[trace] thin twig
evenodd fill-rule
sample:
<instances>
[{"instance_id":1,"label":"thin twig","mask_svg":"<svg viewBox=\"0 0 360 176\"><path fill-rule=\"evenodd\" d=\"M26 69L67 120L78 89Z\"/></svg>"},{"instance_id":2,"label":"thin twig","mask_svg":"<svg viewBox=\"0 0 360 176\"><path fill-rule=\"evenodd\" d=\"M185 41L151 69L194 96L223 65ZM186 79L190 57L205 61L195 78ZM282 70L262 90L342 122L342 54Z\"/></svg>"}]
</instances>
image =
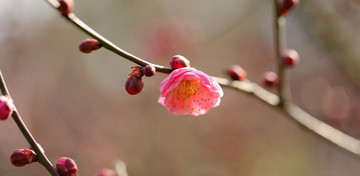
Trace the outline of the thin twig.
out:
<instances>
[{"instance_id":1,"label":"thin twig","mask_svg":"<svg viewBox=\"0 0 360 176\"><path fill-rule=\"evenodd\" d=\"M23 121L20 115L17 110L16 106L14 104L14 110L11 116L22 133L25 138L28 142L37 155L40 164L44 166L52 176L59 176L55 170L54 169L52 164L47 157L41 150L38 143L36 141L29 130L28 129L26 125ZM4 79L1 70L0 71L0 88L3 95L11 97L10 96L10 94L8 90Z\"/></svg>"},{"instance_id":2,"label":"thin twig","mask_svg":"<svg viewBox=\"0 0 360 176\"><path fill-rule=\"evenodd\" d=\"M115 170L118 176L128 176L128 175L125 162L121 160L117 160L115 163Z\"/></svg>"},{"instance_id":3,"label":"thin twig","mask_svg":"<svg viewBox=\"0 0 360 176\"><path fill-rule=\"evenodd\" d=\"M78 18L75 14L72 13L67 16L67 18L70 22L89 35L100 42L105 48L115 53L116 54L121 56L141 66L152 65L155 67L157 72L167 73L171 73L172 69L159 65L151 63L145 60L133 55L122 49L117 46L98 33Z\"/></svg>"},{"instance_id":4,"label":"thin twig","mask_svg":"<svg viewBox=\"0 0 360 176\"><path fill-rule=\"evenodd\" d=\"M137 64L141 66L152 65L155 67L157 72L167 73L167 74L172 72L173 70L170 68L165 67L160 65L154 64L138 57L120 48L113 43L107 39L90 27L76 16L74 13L71 13L66 16L64 16L67 20L73 24L79 29L95 39L105 48L115 53L116 54L121 56L128 60ZM56 0L46 0L48 3L56 9L58 8L59 4L54 1Z\"/></svg>"}]
</instances>

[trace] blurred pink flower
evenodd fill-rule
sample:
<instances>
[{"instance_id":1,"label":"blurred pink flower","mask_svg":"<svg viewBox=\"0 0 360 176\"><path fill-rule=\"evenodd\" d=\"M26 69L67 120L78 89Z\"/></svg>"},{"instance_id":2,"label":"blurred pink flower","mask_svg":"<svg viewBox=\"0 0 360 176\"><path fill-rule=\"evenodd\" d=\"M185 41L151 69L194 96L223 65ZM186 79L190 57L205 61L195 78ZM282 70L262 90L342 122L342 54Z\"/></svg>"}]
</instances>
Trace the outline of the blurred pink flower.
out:
<instances>
[{"instance_id":1,"label":"blurred pink flower","mask_svg":"<svg viewBox=\"0 0 360 176\"><path fill-rule=\"evenodd\" d=\"M223 91L219 84L206 74L194 68L188 67L180 68L175 70L171 73L161 82L160 87L161 94L158 100L159 103L167 108L172 114L177 115L187 114L195 116L203 115L207 113L209 109L217 106L220 104L220 99L223 95Z\"/></svg>"},{"instance_id":2,"label":"blurred pink flower","mask_svg":"<svg viewBox=\"0 0 360 176\"><path fill-rule=\"evenodd\" d=\"M148 24L145 24L143 28L144 30L140 36L139 40L143 49L142 49L148 57L153 58L158 58L167 59L173 55L173 53L185 50L188 52L194 51L193 50L198 47L194 47L205 38L204 33L201 25L195 21L184 20L176 18L177 19L162 19L151 20Z\"/></svg>"}]
</instances>

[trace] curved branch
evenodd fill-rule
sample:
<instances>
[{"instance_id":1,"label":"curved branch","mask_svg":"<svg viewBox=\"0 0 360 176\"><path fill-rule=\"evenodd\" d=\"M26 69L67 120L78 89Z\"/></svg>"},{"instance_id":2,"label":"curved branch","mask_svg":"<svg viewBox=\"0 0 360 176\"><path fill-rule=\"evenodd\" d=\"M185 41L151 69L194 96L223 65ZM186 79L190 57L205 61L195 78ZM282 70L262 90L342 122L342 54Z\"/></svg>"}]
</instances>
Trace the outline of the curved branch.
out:
<instances>
[{"instance_id":1,"label":"curved branch","mask_svg":"<svg viewBox=\"0 0 360 176\"><path fill-rule=\"evenodd\" d=\"M341 131L336 129L333 127L317 119L294 104L290 103L288 103L283 110L286 114L307 128L311 131L332 142L342 148L357 155L358 156L360 156L360 140L357 139L349 135L348 135Z\"/></svg>"},{"instance_id":2,"label":"curved branch","mask_svg":"<svg viewBox=\"0 0 360 176\"><path fill-rule=\"evenodd\" d=\"M20 115L17 110L15 104L14 106L14 110L11 116L27 141L30 145L37 155L39 159L39 163L45 167L49 173L53 176L59 176L57 173L54 169L52 164L47 157L41 150L39 145L34 138L23 121ZM5 82L2 74L0 69L0 87L2 94L10 97L10 95Z\"/></svg>"},{"instance_id":3,"label":"curved branch","mask_svg":"<svg viewBox=\"0 0 360 176\"><path fill-rule=\"evenodd\" d=\"M105 48L115 53L116 54L121 56L128 60L137 64L141 66L152 65L155 67L157 72L167 73L167 74L172 72L173 70L164 66L154 64L138 57L120 48L110 41L101 35L77 17L74 13L71 13L66 16L64 16L67 20L73 24L82 31L84 32L98 41ZM46 0L50 5L56 9L59 7L59 3L55 0Z\"/></svg>"},{"instance_id":4,"label":"curved branch","mask_svg":"<svg viewBox=\"0 0 360 176\"><path fill-rule=\"evenodd\" d=\"M287 98L285 86L286 85L283 80L280 81L279 96L276 95L264 89L255 83L248 80L242 82L236 81L230 81L224 78L213 77L221 86L237 90L238 91L246 93L252 96L268 105L275 107L293 119L298 123L302 125L312 132L330 141L344 149L360 157L360 140L352 137L332 127L310 115L294 104L289 102L286 98ZM81 30L97 40L107 49L141 66L151 64L155 66L158 72L166 73L170 73L173 69L151 63L135 56L123 50L102 36L83 22L72 13L64 17ZM284 80L285 74L284 68L281 65L280 55L285 45L282 37L283 33L283 28L285 24L283 17L279 17L277 3L275 6L276 13L275 17L275 32L276 56L278 60L279 68L279 78ZM45 0L56 9L58 5L56 0ZM275 4L278 0L274 0Z\"/></svg>"}]
</instances>

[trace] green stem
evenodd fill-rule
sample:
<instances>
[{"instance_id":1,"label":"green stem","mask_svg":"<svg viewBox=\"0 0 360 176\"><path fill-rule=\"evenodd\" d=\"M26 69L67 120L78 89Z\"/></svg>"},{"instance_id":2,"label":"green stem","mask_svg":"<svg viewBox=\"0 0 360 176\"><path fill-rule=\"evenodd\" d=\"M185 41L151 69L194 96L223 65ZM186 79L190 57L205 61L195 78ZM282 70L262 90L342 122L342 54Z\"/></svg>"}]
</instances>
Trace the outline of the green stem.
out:
<instances>
[{"instance_id":1,"label":"green stem","mask_svg":"<svg viewBox=\"0 0 360 176\"><path fill-rule=\"evenodd\" d=\"M40 164L43 165L52 176L59 176L55 170L54 170L53 166L49 160L39 147L39 145L34 138L23 121L14 104L14 110L11 116L12 116L13 119L18 127L25 138L37 155ZM0 71L0 88L3 95L11 97L10 96L10 95L3 77L1 70Z\"/></svg>"}]
</instances>

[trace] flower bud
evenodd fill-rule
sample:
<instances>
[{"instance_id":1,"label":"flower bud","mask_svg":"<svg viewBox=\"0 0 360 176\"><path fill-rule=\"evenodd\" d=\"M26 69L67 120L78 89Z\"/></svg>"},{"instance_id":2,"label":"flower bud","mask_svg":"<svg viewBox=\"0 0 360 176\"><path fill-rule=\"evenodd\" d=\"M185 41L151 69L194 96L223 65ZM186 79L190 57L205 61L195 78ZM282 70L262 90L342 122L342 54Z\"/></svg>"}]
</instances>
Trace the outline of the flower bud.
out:
<instances>
[{"instance_id":1,"label":"flower bud","mask_svg":"<svg viewBox=\"0 0 360 176\"><path fill-rule=\"evenodd\" d=\"M60 5L59 6L57 9L60 11L63 16L67 16L68 14L72 13L74 4L74 1L72 0L59 0Z\"/></svg>"},{"instance_id":2,"label":"flower bud","mask_svg":"<svg viewBox=\"0 0 360 176\"><path fill-rule=\"evenodd\" d=\"M129 77L128 78L125 84L125 88L127 92L131 95L134 95L140 93L142 91L144 84L142 81L142 78L136 75L133 75Z\"/></svg>"},{"instance_id":3,"label":"flower bud","mask_svg":"<svg viewBox=\"0 0 360 176\"><path fill-rule=\"evenodd\" d=\"M279 5L280 15L282 16L286 15L286 14L300 3L300 0L279 0Z\"/></svg>"},{"instance_id":4,"label":"flower bud","mask_svg":"<svg viewBox=\"0 0 360 176\"><path fill-rule=\"evenodd\" d=\"M100 43L97 40L93 39L85 39L87 40L83 40L80 44L79 47L80 51L87 54L91 53L96 50L97 50L102 47Z\"/></svg>"},{"instance_id":5,"label":"flower bud","mask_svg":"<svg viewBox=\"0 0 360 176\"><path fill-rule=\"evenodd\" d=\"M102 169L101 171L96 174L96 176L117 176L116 172L114 170L106 168Z\"/></svg>"},{"instance_id":6,"label":"flower bud","mask_svg":"<svg viewBox=\"0 0 360 176\"><path fill-rule=\"evenodd\" d=\"M175 55L175 57L174 55L170 62L170 65L172 69L176 69L186 67L190 67L190 61L183 56L179 55Z\"/></svg>"},{"instance_id":7,"label":"flower bud","mask_svg":"<svg viewBox=\"0 0 360 176\"><path fill-rule=\"evenodd\" d=\"M152 65L146 65L146 66L142 68L142 70L143 74L147 77L149 77L153 76L156 72L156 68Z\"/></svg>"},{"instance_id":8,"label":"flower bud","mask_svg":"<svg viewBox=\"0 0 360 176\"><path fill-rule=\"evenodd\" d=\"M231 78L233 80L237 80L242 81L246 79L247 77L247 72L241 67L237 65L235 65L231 66L227 71L227 73Z\"/></svg>"},{"instance_id":9,"label":"flower bud","mask_svg":"<svg viewBox=\"0 0 360 176\"><path fill-rule=\"evenodd\" d=\"M0 120L6 120L13 112L14 107L13 102L13 100L6 96L0 96Z\"/></svg>"},{"instance_id":10,"label":"flower bud","mask_svg":"<svg viewBox=\"0 0 360 176\"><path fill-rule=\"evenodd\" d=\"M19 167L23 166L30 163L35 162L34 159L36 158L36 154L33 150L27 149L18 149L14 151L13 152L10 157L10 160L13 165Z\"/></svg>"},{"instance_id":11,"label":"flower bud","mask_svg":"<svg viewBox=\"0 0 360 176\"><path fill-rule=\"evenodd\" d=\"M282 61L285 66L291 67L299 63L300 60L299 55L296 50L290 49L286 49L288 50L285 50L282 56Z\"/></svg>"},{"instance_id":12,"label":"flower bud","mask_svg":"<svg viewBox=\"0 0 360 176\"><path fill-rule=\"evenodd\" d=\"M61 176L76 176L78 171L77 165L76 165L75 161L70 158L66 157L62 157L57 161L56 165L56 169L57 173Z\"/></svg>"},{"instance_id":13,"label":"flower bud","mask_svg":"<svg viewBox=\"0 0 360 176\"><path fill-rule=\"evenodd\" d=\"M279 82L277 74L273 72L266 72L263 77L262 84L267 87L273 87L278 86Z\"/></svg>"}]
</instances>

